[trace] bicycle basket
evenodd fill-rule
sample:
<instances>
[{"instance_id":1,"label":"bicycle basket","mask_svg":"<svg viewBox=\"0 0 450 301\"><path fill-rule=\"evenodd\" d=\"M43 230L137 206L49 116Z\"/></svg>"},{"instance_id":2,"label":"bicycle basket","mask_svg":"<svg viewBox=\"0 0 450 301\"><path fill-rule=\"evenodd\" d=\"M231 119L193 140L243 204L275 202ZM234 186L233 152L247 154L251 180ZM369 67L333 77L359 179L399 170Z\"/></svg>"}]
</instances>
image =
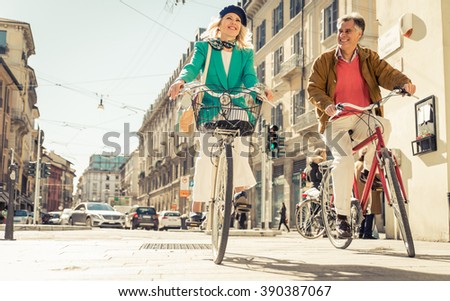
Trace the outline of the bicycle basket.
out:
<instances>
[{"instance_id":1,"label":"bicycle basket","mask_svg":"<svg viewBox=\"0 0 450 301\"><path fill-rule=\"evenodd\" d=\"M231 93L225 92L218 97L211 96L207 91L202 91L192 98L192 106L194 110L194 114L197 128L200 132L213 132L217 130L224 130L239 131L238 136L248 136L253 134L260 114L261 106L261 101L255 101L250 92ZM197 99L202 99L202 102L198 102Z\"/></svg>"}]
</instances>

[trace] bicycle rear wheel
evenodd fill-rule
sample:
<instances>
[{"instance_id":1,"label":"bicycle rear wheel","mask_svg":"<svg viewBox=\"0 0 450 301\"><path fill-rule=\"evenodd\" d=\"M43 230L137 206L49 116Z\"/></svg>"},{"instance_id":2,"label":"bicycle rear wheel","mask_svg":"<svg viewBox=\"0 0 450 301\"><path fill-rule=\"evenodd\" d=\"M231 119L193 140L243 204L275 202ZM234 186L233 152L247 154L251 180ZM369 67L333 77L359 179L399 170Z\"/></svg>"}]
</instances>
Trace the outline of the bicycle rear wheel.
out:
<instances>
[{"instance_id":1,"label":"bicycle rear wheel","mask_svg":"<svg viewBox=\"0 0 450 301\"><path fill-rule=\"evenodd\" d=\"M387 149L383 149L381 152L383 162L384 170L387 180L387 187L392 207L394 211L394 215L396 216L401 235L403 240L409 257L415 257L415 249L406 210L405 202L405 198L402 192L395 168L395 163L390 153Z\"/></svg>"},{"instance_id":2,"label":"bicycle rear wheel","mask_svg":"<svg viewBox=\"0 0 450 301\"><path fill-rule=\"evenodd\" d=\"M308 239L314 239L322 236L325 231L322 218L321 206L318 200L313 199L309 199L302 202L299 206L297 210L296 217L296 227L299 234Z\"/></svg>"},{"instance_id":3,"label":"bicycle rear wheel","mask_svg":"<svg viewBox=\"0 0 450 301\"><path fill-rule=\"evenodd\" d=\"M213 259L215 264L221 264L224 256L227 244L231 218L233 184L233 177L232 154L231 144L225 143L224 148L219 158L215 182L215 187L212 212L212 234L211 232L212 239Z\"/></svg>"},{"instance_id":4,"label":"bicycle rear wheel","mask_svg":"<svg viewBox=\"0 0 450 301\"><path fill-rule=\"evenodd\" d=\"M334 201L333 194L333 185L332 181L331 168L329 168L324 172L321 184L320 195L319 197L321 202L323 223L324 223L326 233L330 241L336 248L345 249L350 245L352 241L352 237L348 238L340 238L337 233L336 228L336 222L337 214L333 202Z\"/></svg>"}]
</instances>

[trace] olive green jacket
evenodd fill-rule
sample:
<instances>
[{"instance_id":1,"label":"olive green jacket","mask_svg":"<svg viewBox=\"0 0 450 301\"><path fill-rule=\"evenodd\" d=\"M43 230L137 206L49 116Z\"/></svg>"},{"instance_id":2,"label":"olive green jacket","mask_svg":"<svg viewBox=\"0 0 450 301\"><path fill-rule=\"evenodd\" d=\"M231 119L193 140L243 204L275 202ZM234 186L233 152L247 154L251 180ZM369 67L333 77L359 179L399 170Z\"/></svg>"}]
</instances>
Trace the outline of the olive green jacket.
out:
<instances>
[{"instance_id":1,"label":"olive green jacket","mask_svg":"<svg viewBox=\"0 0 450 301\"><path fill-rule=\"evenodd\" d=\"M334 96L337 79L336 72L336 66L338 61L337 54L337 48L322 54L314 61L307 88L309 96L309 101L316 106L316 114L319 120L319 132L323 134L329 117L324 111L327 106L334 104ZM387 63L385 60L381 59L375 51L362 47L358 45L358 54L362 76L368 85L371 104L382 100L380 86L386 89L391 90L398 86L403 87L404 84L411 82L410 79ZM377 115L382 115L382 110L377 110Z\"/></svg>"}]
</instances>

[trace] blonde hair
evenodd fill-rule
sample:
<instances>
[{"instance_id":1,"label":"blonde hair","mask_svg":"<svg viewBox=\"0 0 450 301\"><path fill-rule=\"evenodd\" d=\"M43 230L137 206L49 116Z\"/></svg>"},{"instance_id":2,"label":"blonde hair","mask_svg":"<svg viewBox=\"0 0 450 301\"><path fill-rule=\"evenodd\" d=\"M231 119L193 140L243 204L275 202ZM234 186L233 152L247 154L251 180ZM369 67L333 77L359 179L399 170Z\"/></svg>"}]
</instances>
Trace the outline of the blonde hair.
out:
<instances>
[{"instance_id":1,"label":"blonde hair","mask_svg":"<svg viewBox=\"0 0 450 301\"><path fill-rule=\"evenodd\" d=\"M242 25L241 24L241 29L237 37L236 38L236 43L238 48L253 48L253 45L251 41L252 35L251 33L246 26ZM220 26L222 18L216 18L209 24L206 30L200 37L204 40L211 39L215 39L219 38L220 34L219 26Z\"/></svg>"}]
</instances>

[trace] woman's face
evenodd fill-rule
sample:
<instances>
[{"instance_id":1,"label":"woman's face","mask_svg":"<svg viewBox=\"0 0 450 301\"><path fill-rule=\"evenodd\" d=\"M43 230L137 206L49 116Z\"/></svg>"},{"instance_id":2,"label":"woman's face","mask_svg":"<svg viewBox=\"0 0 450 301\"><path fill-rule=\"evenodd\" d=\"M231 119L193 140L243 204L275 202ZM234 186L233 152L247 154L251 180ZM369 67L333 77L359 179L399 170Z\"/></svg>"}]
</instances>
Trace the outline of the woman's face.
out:
<instances>
[{"instance_id":1,"label":"woman's face","mask_svg":"<svg viewBox=\"0 0 450 301\"><path fill-rule=\"evenodd\" d=\"M227 13L221 20L219 25L220 35L221 40L227 41L231 40L235 40L236 38L239 34L242 26L240 17L237 14L233 13Z\"/></svg>"}]
</instances>

